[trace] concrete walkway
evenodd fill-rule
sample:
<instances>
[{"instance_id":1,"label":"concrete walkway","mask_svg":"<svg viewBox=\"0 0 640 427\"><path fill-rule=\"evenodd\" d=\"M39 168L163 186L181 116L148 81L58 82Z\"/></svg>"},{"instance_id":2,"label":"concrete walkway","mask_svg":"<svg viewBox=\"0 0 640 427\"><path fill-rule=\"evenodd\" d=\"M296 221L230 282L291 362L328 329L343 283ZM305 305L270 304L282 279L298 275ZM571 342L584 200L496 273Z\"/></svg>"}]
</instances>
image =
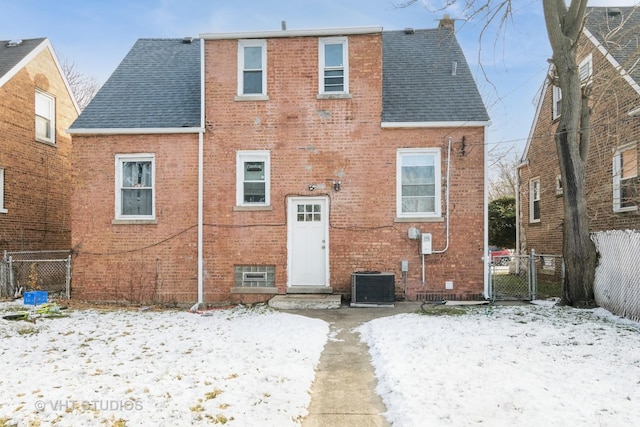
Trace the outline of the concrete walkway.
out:
<instances>
[{"instance_id":1,"label":"concrete walkway","mask_svg":"<svg viewBox=\"0 0 640 427\"><path fill-rule=\"evenodd\" d=\"M330 324L332 335L325 347L316 370L316 377L312 387L309 414L302 423L303 427L327 427L338 426L361 427L390 426L382 414L386 411L385 405L375 391L377 384L370 358L367 345L360 342L360 335L352 330L358 326L373 319L405 312L414 312L419 309L421 303L397 302L393 308L388 307L354 308L343 306L339 309L319 310L285 310L288 312L325 320Z\"/></svg>"}]
</instances>

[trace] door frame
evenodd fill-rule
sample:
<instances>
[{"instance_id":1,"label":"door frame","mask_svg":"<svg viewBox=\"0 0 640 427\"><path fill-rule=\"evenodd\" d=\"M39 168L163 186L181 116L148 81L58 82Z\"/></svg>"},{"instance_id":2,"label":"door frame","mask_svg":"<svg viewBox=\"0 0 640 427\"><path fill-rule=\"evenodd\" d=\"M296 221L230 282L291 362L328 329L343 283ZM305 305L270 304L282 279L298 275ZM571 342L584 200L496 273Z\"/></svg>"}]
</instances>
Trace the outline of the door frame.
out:
<instances>
[{"instance_id":1,"label":"door frame","mask_svg":"<svg viewBox=\"0 0 640 427\"><path fill-rule=\"evenodd\" d=\"M296 219L296 212L294 208L295 204L300 202L309 203L316 201L324 202L324 225L325 247L324 255L325 283L322 285L318 285L318 287L330 287L330 276L329 261L330 257L329 224L330 200L328 196L290 196L287 200L287 288L291 288L304 287L304 285L296 285L291 282L293 267L293 256L292 247L294 226Z\"/></svg>"}]
</instances>

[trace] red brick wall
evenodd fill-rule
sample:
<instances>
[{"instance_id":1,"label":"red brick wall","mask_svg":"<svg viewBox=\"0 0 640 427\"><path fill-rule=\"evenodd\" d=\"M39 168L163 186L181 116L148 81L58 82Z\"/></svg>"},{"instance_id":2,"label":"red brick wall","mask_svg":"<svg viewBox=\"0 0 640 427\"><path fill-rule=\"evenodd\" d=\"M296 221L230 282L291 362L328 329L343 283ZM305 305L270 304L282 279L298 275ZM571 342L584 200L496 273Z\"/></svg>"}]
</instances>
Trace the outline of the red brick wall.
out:
<instances>
[{"instance_id":1,"label":"red brick wall","mask_svg":"<svg viewBox=\"0 0 640 427\"><path fill-rule=\"evenodd\" d=\"M0 88L0 168L4 168L4 208L9 212L0 214L0 250L54 250L69 249L71 244L70 221L70 198L71 186L70 173L71 137L64 132L78 116L50 52L46 48ZM35 94L36 88L55 96L56 120L56 145L42 143L35 140Z\"/></svg>"},{"instance_id":2,"label":"red brick wall","mask_svg":"<svg viewBox=\"0 0 640 427\"><path fill-rule=\"evenodd\" d=\"M74 252L72 297L80 299L119 301L194 302L197 298L197 162L198 135L158 135L112 136L74 136L72 215L73 242ZM156 224L112 224L115 214L115 155L130 153L155 153Z\"/></svg>"},{"instance_id":3,"label":"red brick wall","mask_svg":"<svg viewBox=\"0 0 640 427\"><path fill-rule=\"evenodd\" d=\"M403 290L400 261L408 260L407 295L410 299L442 297L462 299L477 298L483 293L483 266L484 128L432 129L381 129L381 35L349 36L350 99L318 99L318 38L285 38L268 40L268 101L234 101L237 89L237 40L206 41L206 132L204 138L204 302L231 301L251 302L269 299L271 294L234 294L234 265L275 265L277 293L287 292L287 198L293 196L317 196L325 194L330 198L330 284L335 291L350 296L350 273L361 270L395 271L398 294ZM106 136L102 137L75 137L73 243L79 251L74 260L74 296L85 299L196 302L196 225L197 136ZM419 241L407 239L408 229L413 226L433 234L434 249L445 248L445 222L396 223L396 148L439 147L442 151L442 175L446 176L447 136L452 137L450 225L450 243L447 253L425 257L426 285L421 284L421 262ZM128 152L156 154L157 225L114 225L114 155ZM242 211L236 210L236 150L270 150L271 160L271 210ZM333 191L329 179L342 180L341 190ZM454 282L454 290L444 290L447 279ZM315 191L309 191L308 184L318 185Z\"/></svg>"},{"instance_id":4,"label":"red brick wall","mask_svg":"<svg viewBox=\"0 0 640 427\"><path fill-rule=\"evenodd\" d=\"M464 298L481 294L483 289L482 249L483 245L483 128L458 129L382 130L380 125L381 109L381 36L377 35L349 36L350 99L318 100L318 42L316 38L289 38L268 40L268 101L234 102L237 86L236 78L237 40L206 41L207 127L205 161L206 166L205 179L208 193L205 214L205 251L207 271L204 294L224 299L233 285L233 265L275 265L278 292L285 293L287 280L287 250L286 201L288 196L330 194L330 283L336 292L350 294L350 273L360 270L395 271L398 291L402 290L400 260L409 260L408 296L414 300L418 294L445 293L444 280L454 280L454 290L445 292ZM444 222L413 224L395 222L396 148L442 147L443 175L446 170L446 138L450 134L458 150L452 161L451 245L446 255L431 255L426 258L427 285L422 286L418 241L407 239L407 230L412 225L434 234L434 248L445 247ZM271 150L271 211L234 212L236 150ZM332 191L326 179L340 179L343 183L339 192ZM326 187L310 192L307 186L312 183L327 183ZM467 145L466 155L460 152L463 135Z\"/></svg>"},{"instance_id":5,"label":"red brick wall","mask_svg":"<svg viewBox=\"0 0 640 427\"><path fill-rule=\"evenodd\" d=\"M640 96L620 75L603 55L589 42L582 40L578 55L579 60L591 52L593 64L592 94L590 104L592 109L591 122L591 139L586 184L591 232L615 229L636 229L640 227L640 216L638 212L613 213L612 176L612 161L615 148L640 139L640 118L628 116L628 112L640 106ZM529 251L534 248L537 253L562 254L562 235L563 201L562 196L556 194L556 175L560 174L553 135L558 122L552 120L552 90L550 86L544 95L540 114L527 155L529 164L520 169L521 187L520 218L522 222L521 247ZM541 188L541 222L529 223L529 179L540 176Z\"/></svg>"}]
</instances>

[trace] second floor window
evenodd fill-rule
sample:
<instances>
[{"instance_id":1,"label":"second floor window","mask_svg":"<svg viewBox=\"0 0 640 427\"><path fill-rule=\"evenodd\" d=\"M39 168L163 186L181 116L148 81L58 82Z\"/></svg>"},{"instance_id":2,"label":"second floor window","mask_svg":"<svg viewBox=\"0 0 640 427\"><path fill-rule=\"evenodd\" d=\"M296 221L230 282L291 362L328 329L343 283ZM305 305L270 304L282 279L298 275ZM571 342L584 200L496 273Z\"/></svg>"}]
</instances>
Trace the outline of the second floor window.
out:
<instances>
[{"instance_id":1,"label":"second floor window","mask_svg":"<svg viewBox=\"0 0 640 427\"><path fill-rule=\"evenodd\" d=\"M348 47L347 38L343 37L334 37L330 38L324 38L319 40L319 85L321 94L344 94L348 93Z\"/></svg>"},{"instance_id":2,"label":"second floor window","mask_svg":"<svg viewBox=\"0 0 640 427\"><path fill-rule=\"evenodd\" d=\"M562 92L559 86L552 86L552 116L553 120L559 118L561 114L562 100Z\"/></svg>"},{"instance_id":3,"label":"second floor window","mask_svg":"<svg viewBox=\"0 0 640 427\"><path fill-rule=\"evenodd\" d=\"M36 91L35 96L35 138L39 141L55 144L55 99L50 95L41 91Z\"/></svg>"},{"instance_id":4,"label":"second floor window","mask_svg":"<svg viewBox=\"0 0 640 427\"><path fill-rule=\"evenodd\" d=\"M238 42L238 96L266 96L266 41L262 40L242 40Z\"/></svg>"},{"instance_id":5,"label":"second floor window","mask_svg":"<svg viewBox=\"0 0 640 427\"><path fill-rule=\"evenodd\" d=\"M530 180L529 185L529 204L530 202L529 211L529 222L540 222L541 215L540 214L540 194L541 196L540 179L536 178Z\"/></svg>"},{"instance_id":6,"label":"second floor window","mask_svg":"<svg viewBox=\"0 0 640 427\"><path fill-rule=\"evenodd\" d=\"M616 152L613 159L613 197L614 211L619 212L637 210L638 196L638 177L637 146L635 143L619 148Z\"/></svg>"}]
</instances>

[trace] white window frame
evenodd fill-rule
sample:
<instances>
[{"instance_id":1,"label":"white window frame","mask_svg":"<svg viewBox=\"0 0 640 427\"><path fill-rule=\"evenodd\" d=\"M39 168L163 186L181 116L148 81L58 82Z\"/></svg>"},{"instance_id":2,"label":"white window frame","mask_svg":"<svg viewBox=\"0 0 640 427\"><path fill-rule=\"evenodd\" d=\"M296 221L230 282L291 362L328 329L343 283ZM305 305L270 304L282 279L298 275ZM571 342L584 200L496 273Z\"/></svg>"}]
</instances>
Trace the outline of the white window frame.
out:
<instances>
[{"instance_id":1,"label":"white window frame","mask_svg":"<svg viewBox=\"0 0 640 427\"><path fill-rule=\"evenodd\" d=\"M270 206L270 150L239 150L236 154L236 205L242 207L253 207ZM264 162L265 202L244 202L244 165L248 162Z\"/></svg>"},{"instance_id":2,"label":"white window frame","mask_svg":"<svg viewBox=\"0 0 640 427\"><path fill-rule=\"evenodd\" d=\"M55 144L56 129L55 98L51 95L41 90L36 89L34 103L35 106L34 111L35 135L35 140L51 144ZM47 129L50 135L48 136L39 134L39 118L43 119L47 121Z\"/></svg>"},{"instance_id":3,"label":"white window frame","mask_svg":"<svg viewBox=\"0 0 640 427\"><path fill-rule=\"evenodd\" d=\"M558 119L561 115L561 110L562 92L559 86L552 85L552 120Z\"/></svg>"},{"instance_id":4,"label":"white window frame","mask_svg":"<svg viewBox=\"0 0 640 427\"><path fill-rule=\"evenodd\" d=\"M397 150L396 177L396 214L398 218L439 218L442 216L441 199L441 187L442 183L441 168L441 148L402 148ZM433 156L434 166L435 188L435 210L432 212L403 212L402 207L402 172L403 158L413 156L425 156Z\"/></svg>"},{"instance_id":5,"label":"white window frame","mask_svg":"<svg viewBox=\"0 0 640 427\"><path fill-rule=\"evenodd\" d=\"M637 178L638 163L637 160L637 143L632 143L621 146L614 153L612 168L613 180L613 211L617 213L621 212L638 211L638 205L622 207L621 204L621 186L623 169L622 161L624 152L634 150L636 151L636 174L628 176L627 178Z\"/></svg>"},{"instance_id":6,"label":"white window frame","mask_svg":"<svg viewBox=\"0 0 640 427\"><path fill-rule=\"evenodd\" d=\"M117 154L115 157L115 220L142 220L144 221L156 219L156 190L155 179L156 175L155 160L155 155L151 153L142 153L138 154ZM150 215L128 215L122 214L122 187L123 183L122 168L125 162L151 162L151 173L152 211Z\"/></svg>"},{"instance_id":7,"label":"white window frame","mask_svg":"<svg viewBox=\"0 0 640 427\"><path fill-rule=\"evenodd\" d=\"M556 177L556 195L562 195L563 193L563 184L561 174L557 174Z\"/></svg>"},{"instance_id":8,"label":"white window frame","mask_svg":"<svg viewBox=\"0 0 640 427\"><path fill-rule=\"evenodd\" d=\"M348 37L328 37L319 39L318 52L319 63L318 67L319 73L319 95L329 96L349 95L349 64L348 41ZM342 44L342 49L343 61L342 67L325 67L325 45ZM342 69L343 73L343 91L325 91L325 72Z\"/></svg>"},{"instance_id":9,"label":"white window frame","mask_svg":"<svg viewBox=\"0 0 640 427\"><path fill-rule=\"evenodd\" d=\"M540 178L536 177L529 180L529 223L539 223L541 220L541 187ZM538 218L535 218L534 214L535 212L535 202L538 202ZM536 183L537 185L537 192L536 189Z\"/></svg>"},{"instance_id":10,"label":"white window frame","mask_svg":"<svg viewBox=\"0 0 640 427\"><path fill-rule=\"evenodd\" d=\"M237 59L238 63L237 68L237 80L238 84L237 91L237 95L238 99L265 99L267 96L267 44L266 40L255 40L238 40L238 50ZM260 67L262 82L262 89L261 93L244 93L244 75L245 71L258 71L258 69L245 70L245 47L261 47L261 69Z\"/></svg>"},{"instance_id":11,"label":"white window frame","mask_svg":"<svg viewBox=\"0 0 640 427\"><path fill-rule=\"evenodd\" d=\"M579 63L578 70L582 85L588 85L592 83L593 67L592 54L590 53ZM586 71L586 75L582 78L583 71L587 70Z\"/></svg>"},{"instance_id":12,"label":"white window frame","mask_svg":"<svg viewBox=\"0 0 640 427\"><path fill-rule=\"evenodd\" d=\"M8 213L7 209L5 208L4 201L4 168L0 168L0 213Z\"/></svg>"}]
</instances>

